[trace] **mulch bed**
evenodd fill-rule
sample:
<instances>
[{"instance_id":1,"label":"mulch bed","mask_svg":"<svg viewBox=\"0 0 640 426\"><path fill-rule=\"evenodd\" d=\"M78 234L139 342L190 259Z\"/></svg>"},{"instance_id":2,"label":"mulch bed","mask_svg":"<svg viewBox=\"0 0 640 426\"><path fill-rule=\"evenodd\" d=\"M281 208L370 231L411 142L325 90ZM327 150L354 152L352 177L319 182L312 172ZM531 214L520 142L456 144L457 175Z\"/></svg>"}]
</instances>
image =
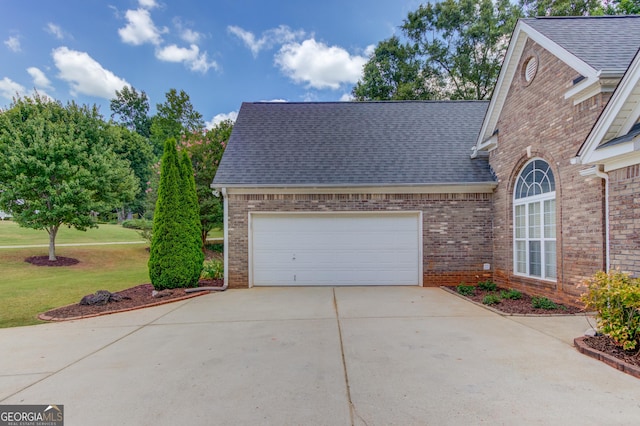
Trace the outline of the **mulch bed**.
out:
<instances>
[{"instance_id":1,"label":"mulch bed","mask_svg":"<svg viewBox=\"0 0 640 426\"><path fill-rule=\"evenodd\" d=\"M585 314L584 310L578 307L561 304L558 303L559 309L541 309L532 307L532 297L526 293L522 293L522 298L517 300L509 299L503 299L498 303L490 305L485 305L506 314L517 315L566 315ZM485 291L476 286L475 291L475 295L469 296L462 296L481 304L485 296L492 294L499 294L506 289L499 288L495 291ZM449 290L458 294L455 287L447 287Z\"/></svg>"},{"instance_id":2,"label":"mulch bed","mask_svg":"<svg viewBox=\"0 0 640 426\"><path fill-rule=\"evenodd\" d=\"M51 261L48 256L33 256L25 259L25 262L38 266L58 267L69 266L74 265L79 263L78 259L60 256L57 256L57 261Z\"/></svg>"},{"instance_id":3,"label":"mulch bed","mask_svg":"<svg viewBox=\"0 0 640 426\"><path fill-rule=\"evenodd\" d=\"M40 315L40 319L49 320L65 320L93 316L130 310L157 305L207 294L207 291L196 292L192 293L186 293L184 288L165 290L155 297L153 295L153 288L152 284L143 284L114 293L122 296L122 300L101 305L81 305L78 303L54 309L46 312ZM199 287L222 287L224 281L220 280L199 280Z\"/></svg>"},{"instance_id":4,"label":"mulch bed","mask_svg":"<svg viewBox=\"0 0 640 426\"><path fill-rule=\"evenodd\" d=\"M608 336L600 335L590 337L585 337L583 340L586 345L596 350L612 356L629 364L640 367L640 348L632 351L627 351L616 345L613 342Z\"/></svg>"}]
</instances>

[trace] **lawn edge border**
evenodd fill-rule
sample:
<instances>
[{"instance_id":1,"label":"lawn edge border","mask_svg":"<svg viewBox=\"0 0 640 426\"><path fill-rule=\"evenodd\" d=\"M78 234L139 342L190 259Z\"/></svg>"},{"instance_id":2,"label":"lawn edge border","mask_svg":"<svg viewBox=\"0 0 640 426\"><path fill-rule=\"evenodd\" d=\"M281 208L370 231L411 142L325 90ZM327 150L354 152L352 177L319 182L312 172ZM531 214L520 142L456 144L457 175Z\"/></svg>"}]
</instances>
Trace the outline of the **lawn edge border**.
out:
<instances>
[{"instance_id":1,"label":"lawn edge border","mask_svg":"<svg viewBox=\"0 0 640 426\"><path fill-rule=\"evenodd\" d=\"M582 336L574 339L574 344L577 350L582 354L588 356L604 363L636 378L640 379L640 367L628 363L610 355L588 346L585 340L590 336Z\"/></svg>"},{"instance_id":2,"label":"lawn edge border","mask_svg":"<svg viewBox=\"0 0 640 426\"><path fill-rule=\"evenodd\" d=\"M560 313L548 314L528 314L508 313L484 304L477 302L462 295L449 286L439 286L443 290L475 305L493 312L502 316L525 317L563 317L588 316L594 316L597 314L594 312L581 312L573 314L564 314Z\"/></svg>"},{"instance_id":3,"label":"lawn edge border","mask_svg":"<svg viewBox=\"0 0 640 426\"><path fill-rule=\"evenodd\" d=\"M53 317L49 316L44 313L38 314L37 318L43 321L58 322L76 320L84 319L113 314L132 311L157 306L189 299L211 293L211 291L203 291L174 298L165 300L160 300L156 302L149 304L133 307L120 309L85 315L65 318ZM64 306L69 306L76 305L76 303Z\"/></svg>"}]
</instances>

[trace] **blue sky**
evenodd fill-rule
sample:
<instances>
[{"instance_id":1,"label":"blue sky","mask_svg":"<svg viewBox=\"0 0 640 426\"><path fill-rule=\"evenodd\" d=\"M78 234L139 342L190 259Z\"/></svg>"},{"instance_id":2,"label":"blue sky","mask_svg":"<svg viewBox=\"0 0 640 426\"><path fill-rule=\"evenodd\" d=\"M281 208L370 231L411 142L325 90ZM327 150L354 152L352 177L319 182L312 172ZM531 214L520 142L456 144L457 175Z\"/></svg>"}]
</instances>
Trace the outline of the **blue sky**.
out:
<instances>
[{"instance_id":1,"label":"blue sky","mask_svg":"<svg viewBox=\"0 0 640 426\"><path fill-rule=\"evenodd\" d=\"M171 87L188 92L194 106L211 126L216 120L234 116L243 101L337 101L347 99L373 46L396 33L406 15L421 3L417 0L215 0L211 1L169 0L64 0L60 1L0 0L0 107L8 106L16 92L29 96L34 90L65 102L72 99L79 103L98 104L104 117L110 116L109 101L117 90L127 84L147 93L154 114L156 104L164 101L164 95Z\"/></svg>"}]
</instances>

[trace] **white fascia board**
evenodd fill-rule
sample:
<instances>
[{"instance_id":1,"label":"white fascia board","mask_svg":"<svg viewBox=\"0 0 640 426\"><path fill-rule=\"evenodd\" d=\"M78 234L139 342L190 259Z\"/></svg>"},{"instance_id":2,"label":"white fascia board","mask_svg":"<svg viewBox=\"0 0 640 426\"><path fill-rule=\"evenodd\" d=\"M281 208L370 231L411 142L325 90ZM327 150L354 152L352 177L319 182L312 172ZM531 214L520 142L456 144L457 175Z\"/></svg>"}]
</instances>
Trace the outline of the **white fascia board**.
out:
<instances>
[{"instance_id":1,"label":"white fascia board","mask_svg":"<svg viewBox=\"0 0 640 426\"><path fill-rule=\"evenodd\" d=\"M640 134L632 140L609 147L596 150L590 157L589 162L583 164L603 164L605 168L605 172L636 164L640 164Z\"/></svg>"},{"instance_id":2,"label":"white fascia board","mask_svg":"<svg viewBox=\"0 0 640 426\"><path fill-rule=\"evenodd\" d=\"M495 130L496 124L501 112L518 64L524 48L528 36L522 30L523 22L518 20L510 41L489 105L478 138L476 145L479 148L485 140L491 137Z\"/></svg>"},{"instance_id":3,"label":"white fascia board","mask_svg":"<svg viewBox=\"0 0 640 426\"><path fill-rule=\"evenodd\" d=\"M267 186L257 185L224 185L228 194L364 194L392 194L445 193L492 193L497 185L497 182L482 182L480 183L460 183L442 184L422 185L354 186L303 185L274 186L272 185Z\"/></svg>"},{"instance_id":4,"label":"white fascia board","mask_svg":"<svg viewBox=\"0 0 640 426\"><path fill-rule=\"evenodd\" d=\"M515 28L491 100L476 145L479 151L482 143L492 136L499 118L514 77L518 72L518 66L528 37L554 55L588 79L598 79L596 70L580 59L521 20L519 20Z\"/></svg>"},{"instance_id":5,"label":"white fascia board","mask_svg":"<svg viewBox=\"0 0 640 426\"><path fill-rule=\"evenodd\" d=\"M602 160L610 157L603 157L607 152L615 157L617 151L606 148L596 151L597 147L603 142L607 142L604 139L611 128L614 122L619 116L625 104L640 84L640 51L631 63L629 68L619 84L581 148L578 155L583 163L593 163L597 161L596 158ZM613 137L618 137L628 133L640 114L640 106L636 106L633 110L633 114L628 117L624 117L625 123ZM621 144L615 147L627 145Z\"/></svg>"}]
</instances>

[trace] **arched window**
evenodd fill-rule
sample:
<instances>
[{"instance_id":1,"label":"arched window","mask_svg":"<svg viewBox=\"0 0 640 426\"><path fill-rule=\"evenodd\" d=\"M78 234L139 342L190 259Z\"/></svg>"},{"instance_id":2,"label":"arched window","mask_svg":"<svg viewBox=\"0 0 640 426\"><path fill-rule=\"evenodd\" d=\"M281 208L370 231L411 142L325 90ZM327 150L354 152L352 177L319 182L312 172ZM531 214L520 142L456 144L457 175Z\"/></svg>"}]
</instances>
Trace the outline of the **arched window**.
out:
<instances>
[{"instance_id":1,"label":"arched window","mask_svg":"<svg viewBox=\"0 0 640 426\"><path fill-rule=\"evenodd\" d=\"M534 159L526 164L517 179L514 192L514 270L516 274L544 279L553 280L557 279L556 254L556 215L555 182L553 174L548 163L540 159Z\"/></svg>"}]
</instances>

